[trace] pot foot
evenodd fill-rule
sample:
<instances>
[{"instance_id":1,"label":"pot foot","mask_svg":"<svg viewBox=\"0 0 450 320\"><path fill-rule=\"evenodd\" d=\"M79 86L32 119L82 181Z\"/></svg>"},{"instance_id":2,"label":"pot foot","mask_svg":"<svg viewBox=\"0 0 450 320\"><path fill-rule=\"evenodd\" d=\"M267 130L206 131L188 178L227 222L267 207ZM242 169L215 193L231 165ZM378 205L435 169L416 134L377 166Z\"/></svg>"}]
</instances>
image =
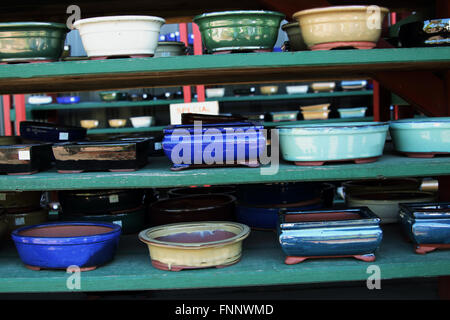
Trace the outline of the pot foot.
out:
<instances>
[{"instance_id":1,"label":"pot foot","mask_svg":"<svg viewBox=\"0 0 450 320\"><path fill-rule=\"evenodd\" d=\"M362 41L338 41L336 42L332 42L317 44L310 47L310 50L322 50L343 49L371 49L375 47L377 43Z\"/></svg>"},{"instance_id":2,"label":"pot foot","mask_svg":"<svg viewBox=\"0 0 450 320\"><path fill-rule=\"evenodd\" d=\"M374 253L369 253L371 254L353 255L348 255L326 256L300 256L302 257L294 256L290 256L286 257L285 262L285 264L291 265L300 263L306 260L307 259L319 259L340 258L349 258L347 257L353 258L366 262L372 262L376 259Z\"/></svg>"},{"instance_id":3,"label":"pot foot","mask_svg":"<svg viewBox=\"0 0 450 320\"><path fill-rule=\"evenodd\" d=\"M438 249L450 249L450 244L419 244L421 245L416 245L415 252L418 254L425 254L429 252L431 252Z\"/></svg>"},{"instance_id":4,"label":"pot foot","mask_svg":"<svg viewBox=\"0 0 450 320\"><path fill-rule=\"evenodd\" d=\"M58 173L62 173L64 174L69 173L67 174L77 173L81 173L85 171L83 170L57 170Z\"/></svg>"},{"instance_id":5,"label":"pot foot","mask_svg":"<svg viewBox=\"0 0 450 320\"><path fill-rule=\"evenodd\" d=\"M120 55L102 56L97 56L89 57L90 60L98 60L115 59L136 58L146 58L155 56L152 54L135 54L137 55L132 54L130 55Z\"/></svg>"},{"instance_id":6,"label":"pot foot","mask_svg":"<svg viewBox=\"0 0 450 320\"><path fill-rule=\"evenodd\" d=\"M7 173L7 175L30 175L34 174L38 172L36 169L35 171L25 172L11 173Z\"/></svg>"}]
</instances>

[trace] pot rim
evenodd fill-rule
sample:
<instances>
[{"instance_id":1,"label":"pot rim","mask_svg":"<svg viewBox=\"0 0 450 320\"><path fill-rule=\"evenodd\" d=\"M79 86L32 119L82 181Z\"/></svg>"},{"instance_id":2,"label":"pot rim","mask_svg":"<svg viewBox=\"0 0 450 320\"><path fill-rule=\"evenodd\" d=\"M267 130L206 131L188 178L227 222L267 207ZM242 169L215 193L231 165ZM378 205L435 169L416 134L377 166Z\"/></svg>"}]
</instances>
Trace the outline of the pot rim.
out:
<instances>
[{"instance_id":1,"label":"pot rim","mask_svg":"<svg viewBox=\"0 0 450 320\"><path fill-rule=\"evenodd\" d=\"M395 129L435 129L450 128L450 117L429 117L427 118L412 118L397 120L389 122L390 128Z\"/></svg>"},{"instance_id":2,"label":"pot rim","mask_svg":"<svg viewBox=\"0 0 450 320\"><path fill-rule=\"evenodd\" d=\"M152 203L149 208L150 210L156 207L162 203L164 204L168 202L173 202L186 199L205 198L211 198L209 199L218 198L227 198L226 201L217 202L211 205L188 209L185 208L181 209L171 209L166 207L160 208L160 211L181 213L190 212L195 211L195 212L214 209L218 207L224 207L234 203L236 203L236 197L230 194L223 193L211 194L191 194L177 197L173 198L168 198L159 200Z\"/></svg>"},{"instance_id":3,"label":"pot rim","mask_svg":"<svg viewBox=\"0 0 450 320\"><path fill-rule=\"evenodd\" d=\"M40 27L47 27L53 28L64 29L64 31L69 32L69 30L65 24L52 22L3 22L1 23L0 24L0 28L8 28L12 27L19 28L23 27L27 28Z\"/></svg>"},{"instance_id":4,"label":"pot rim","mask_svg":"<svg viewBox=\"0 0 450 320\"><path fill-rule=\"evenodd\" d=\"M369 128L380 127L384 127L388 128L388 122L337 122L339 123L307 124L298 124L286 125L275 127L278 129L283 129L291 131L297 129L304 130L302 129L310 130L315 133L320 133L324 131L328 134L330 130L355 129Z\"/></svg>"},{"instance_id":5,"label":"pot rim","mask_svg":"<svg viewBox=\"0 0 450 320\"><path fill-rule=\"evenodd\" d=\"M305 15L321 13L334 12L339 11L337 12L358 11L365 11L371 6L369 5L349 5L345 6L330 6L326 7L314 8L303 10L297 12L292 15L293 18L296 19L301 16L305 16ZM380 12L384 13L385 14L390 11L389 10L389 9L385 7L377 6L380 8Z\"/></svg>"},{"instance_id":6,"label":"pot rim","mask_svg":"<svg viewBox=\"0 0 450 320\"><path fill-rule=\"evenodd\" d=\"M128 21L126 22L135 21L160 22L163 24L166 22L164 18L159 17L155 16L139 15L118 15L116 16L112 16L94 17L82 19L78 20L74 22L73 26L77 28L81 25L91 23L111 22Z\"/></svg>"},{"instance_id":7,"label":"pot rim","mask_svg":"<svg viewBox=\"0 0 450 320\"><path fill-rule=\"evenodd\" d=\"M223 246L242 241L249 236L250 229L247 225L239 223L227 221L203 221L201 222L175 223L152 227L141 231L138 236L139 240L149 245L160 247L184 249L199 249ZM240 229L240 232L229 238L222 240L206 242L188 243L181 243L162 241L154 239L149 237L149 233L153 233L162 229L170 228L174 229L175 233L169 233L168 235L182 232L186 232L184 228L189 227L195 228L196 226L201 227L206 226L210 226L209 230L226 229L223 227L229 226Z\"/></svg>"},{"instance_id":8,"label":"pot rim","mask_svg":"<svg viewBox=\"0 0 450 320\"><path fill-rule=\"evenodd\" d=\"M299 27L299 22L290 22L283 24L281 27L282 30L285 31L286 31L285 29L293 27Z\"/></svg>"},{"instance_id":9,"label":"pot rim","mask_svg":"<svg viewBox=\"0 0 450 320\"><path fill-rule=\"evenodd\" d=\"M228 11L222 11L205 13L195 16L192 20L195 24L197 20L199 20L203 18L213 17L224 16L236 16L249 14L264 15L268 15L277 16L281 18L285 18L285 14L284 14L280 12L267 10L232 10Z\"/></svg>"},{"instance_id":10,"label":"pot rim","mask_svg":"<svg viewBox=\"0 0 450 320\"><path fill-rule=\"evenodd\" d=\"M401 203L405 201L409 201L410 200L416 202L420 202L427 201L427 199L436 199L436 194L431 192L417 191L401 191L403 190L395 191L382 191L370 192L370 191L362 193L351 193L346 196L346 201L362 201L366 204L386 204ZM373 195L374 194L385 194L390 195L394 194L417 195L417 198L399 199L370 199L364 198L369 195Z\"/></svg>"}]
</instances>

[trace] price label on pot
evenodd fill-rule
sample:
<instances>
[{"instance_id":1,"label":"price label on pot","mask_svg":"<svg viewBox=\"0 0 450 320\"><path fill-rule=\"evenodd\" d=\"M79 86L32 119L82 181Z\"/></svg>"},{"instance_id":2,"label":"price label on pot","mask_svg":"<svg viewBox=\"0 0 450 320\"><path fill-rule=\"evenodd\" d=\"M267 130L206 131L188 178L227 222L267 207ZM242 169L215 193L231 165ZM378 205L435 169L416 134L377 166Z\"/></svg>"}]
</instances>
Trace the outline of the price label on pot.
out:
<instances>
[{"instance_id":1,"label":"price label on pot","mask_svg":"<svg viewBox=\"0 0 450 320\"><path fill-rule=\"evenodd\" d=\"M118 203L119 201L119 196L116 194L112 195L110 195L109 198L109 202L112 203Z\"/></svg>"},{"instance_id":2,"label":"price label on pot","mask_svg":"<svg viewBox=\"0 0 450 320\"><path fill-rule=\"evenodd\" d=\"M69 136L69 133L67 132L60 132L59 135L59 140L68 140Z\"/></svg>"},{"instance_id":3,"label":"price label on pot","mask_svg":"<svg viewBox=\"0 0 450 320\"><path fill-rule=\"evenodd\" d=\"M22 150L18 152L18 159L21 160L30 160L30 151L28 150Z\"/></svg>"},{"instance_id":4,"label":"price label on pot","mask_svg":"<svg viewBox=\"0 0 450 320\"><path fill-rule=\"evenodd\" d=\"M219 115L219 106L218 101L208 101L206 102L183 103L175 104L170 104L170 118L171 124L181 124L181 115L184 113L209 114L208 115Z\"/></svg>"},{"instance_id":5,"label":"price label on pot","mask_svg":"<svg viewBox=\"0 0 450 320\"><path fill-rule=\"evenodd\" d=\"M24 217L17 217L19 218L15 218L15 224L16 226L23 225L25 224L25 220Z\"/></svg>"}]
</instances>

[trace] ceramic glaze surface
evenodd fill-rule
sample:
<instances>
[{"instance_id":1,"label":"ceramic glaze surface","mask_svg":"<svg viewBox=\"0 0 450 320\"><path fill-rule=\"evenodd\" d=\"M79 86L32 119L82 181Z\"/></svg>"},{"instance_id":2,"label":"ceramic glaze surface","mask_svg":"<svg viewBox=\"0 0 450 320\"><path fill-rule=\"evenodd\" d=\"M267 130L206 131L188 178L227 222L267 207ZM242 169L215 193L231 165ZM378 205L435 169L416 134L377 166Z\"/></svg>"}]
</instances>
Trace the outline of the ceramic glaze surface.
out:
<instances>
[{"instance_id":1,"label":"ceramic glaze surface","mask_svg":"<svg viewBox=\"0 0 450 320\"><path fill-rule=\"evenodd\" d=\"M76 21L73 26L79 30L83 45L89 57L104 56L137 55L154 55L157 46L161 26L165 23L165 20L159 17L147 16L111 16L109 17L103 17L83 19Z\"/></svg>"},{"instance_id":2,"label":"ceramic glaze surface","mask_svg":"<svg viewBox=\"0 0 450 320\"><path fill-rule=\"evenodd\" d=\"M326 211L317 210L311 211L289 211L282 214L280 221L278 232L279 242L284 253L289 256L329 256L373 254L379 246L382 239L383 233L379 225L379 218L366 208L360 208L335 211L328 210ZM297 222L285 222L289 215L309 215L313 216L309 221ZM335 219L330 219L324 220L320 217L325 214L337 215ZM345 218L346 214L350 217Z\"/></svg>"},{"instance_id":3,"label":"ceramic glaze surface","mask_svg":"<svg viewBox=\"0 0 450 320\"><path fill-rule=\"evenodd\" d=\"M381 35L381 26L388 9L379 7L379 14L367 6L337 6L335 7L330 7L310 9L297 12L293 16L299 23L302 33L305 42L310 48L318 44L338 42L367 42L376 43Z\"/></svg>"},{"instance_id":4,"label":"ceramic glaze surface","mask_svg":"<svg viewBox=\"0 0 450 320\"><path fill-rule=\"evenodd\" d=\"M302 33L300 28L298 22L294 22L292 23L288 23L283 25L281 28L287 33L289 41L289 47L291 51L300 51L308 49L303 39Z\"/></svg>"},{"instance_id":5,"label":"ceramic glaze surface","mask_svg":"<svg viewBox=\"0 0 450 320\"><path fill-rule=\"evenodd\" d=\"M366 113L367 108L366 107L363 107L359 108L339 108L338 111L340 115L341 118L355 118L364 117Z\"/></svg>"},{"instance_id":6,"label":"ceramic glaze surface","mask_svg":"<svg viewBox=\"0 0 450 320\"><path fill-rule=\"evenodd\" d=\"M406 119L390 122L390 131L394 144L396 150L402 152L450 152L450 117L431 117L433 118L415 119Z\"/></svg>"},{"instance_id":7,"label":"ceramic glaze surface","mask_svg":"<svg viewBox=\"0 0 450 320\"><path fill-rule=\"evenodd\" d=\"M284 15L277 12L267 11L251 10L249 11L231 11L207 13L194 17L193 22L198 25L202 36L202 41L208 51L213 52L235 50L254 50L267 49L271 50L277 41L279 27Z\"/></svg>"},{"instance_id":8,"label":"ceramic glaze surface","mask_svg":"<svg viewBox=\"0 0 450 320\"><path fill-rule=\"evenodd\" d=\"M420 203L400 204L399 216L403 229L413 242L420 244L450 244L450 202L440 203L427 202L429 203Z\"/></svg>"},{"instance_id":9,"label":"ceramic glaze surface","mask_svg":"<svg viewBox=\"0 0 450 320\"><path fill-rule=\"evenodd\" d=\"M184 43L183 42L171 41L168 41L164 42L159 42L154 55L156 57L165 57L176 56L185 55L186 53L186 48Z\"/></svg>"},{"instance_id":10,"label":"ceramic glaze surface","mask_svg":"<svg viewBox=\"0 0 450 320\"><path fill-rule=\"evenodd\" d=\"M382 155L388 128L388 124L372 122L356 122L354 123L320 124L310 125L288 125L278 127L279 131L281 153L284 160L291 161L325 161L376 157Z\"/></svg>"},{"instance_id":11,"label":"ceramic glaze surface","mask_svg":"<svg viewBox=\"0 0 450 320\"><path fill-rule=\"evenodd\" d=\"M0 23L0 61L56 60L60 58L63 51L66 34L69 31L64 24L39 22L15 22L11 23Z\"/></svg>"},{"instance_id":12,"label":"ceramic glaze surface","mask_svg":"<svg viewBox=\"0 0 450 320\"><path fill-rule=\"evenodd\" d=\"M35 267L53 269L65 269L69 266L74 265L81 267L89 267L100 266L113 259L118 246L121 229L118 225L102 222L57 222L35 225L22 228L13 231L12 236L21 259L26 265ZM39 229L57 227L70 226L72 230L81 230L89 226L108 228L109 231L96 234L70 236L36 236L22 235L22 233L29 232L34 229Z\"/></svg>"}]
</instances>

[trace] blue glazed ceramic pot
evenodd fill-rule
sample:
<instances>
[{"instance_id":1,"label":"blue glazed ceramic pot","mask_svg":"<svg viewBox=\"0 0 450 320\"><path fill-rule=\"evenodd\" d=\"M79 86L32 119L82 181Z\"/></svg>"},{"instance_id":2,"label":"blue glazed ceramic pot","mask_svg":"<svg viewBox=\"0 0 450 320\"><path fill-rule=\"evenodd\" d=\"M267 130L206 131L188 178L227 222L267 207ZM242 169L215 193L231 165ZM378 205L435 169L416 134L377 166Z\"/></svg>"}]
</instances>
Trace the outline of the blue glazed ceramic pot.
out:
<instances>
[{"instance_id":1,"label":"blue glazed ceramic pot","mask_svg":"<svg viewBox=\"0 0 450 320\"><path fill-rule=\"evenodd\" d=\"M239 123L205 124L201 126L191 125L178 125L169 127L164 130L164 138L162 144L164 152L173 164L173 169L180 169L194 166L211 166L234 165L239 164L251 166L259 166L259 157L265 149L266 145L266 140L262 130L264 126L256 125L248 122L241 122Z\"/></svg>"},{"instance_id":2,"label":"blue glazed ceramic pot","mask_svg":"<svg viewBox=\"0 0 450 320\"><path fill-rule=\"evenodd\" d=\"M405 153L411 156L427 156L431 157L437 153L450 153L450 117L429 117L431 118L411 119L404 119L390 122L390 133L396 150L400 152Z\"/></svg>"},{"instance_id":3,"label":"blue glazed ceramic pot","mask_svg":"<svg viewBox=\"0 0 450 320\"><path fill-rule=\"evenodd\" d=\"M417 245L416 250L417 253L423 253L434 250L442 245L447 245L450 249L450 202L444 203L419 203L399 204L399 211L400 221L403 229L412 241Z\"/></svg>"},{"instance_id":4,"label":"blue glazed ceramic pot","mask_svg":"<svg viewBox=\"0 0 450 320\"><path fill-rule=\"evenodd\" d=\"M373 261L375 257L374 253L379 246L382 239L382 231L380 227L380 219L372 212L367 207L340 210L287 211L280 215L280 223L278 229L279 240L282 249L287 256L292 258L285 261L288 264L300 262L309 257L322 257L351 256L366 261Z\"/></svg>"},{"instance_id":5,"label":"blue glazed ceramic pot","mask_svg":"<svg viewBox=\"0 0 450 320\"><path fill-rule=\"evenodd\" d=\"M320 165L328 161L347 161L351 160L357 163L372 162L382 155L387 132L389 126L387 123L373 122L350 122L346 123L340 123L291 125L279 126L280 145L282 157L287 161L292 161L299 165Z\"/></svg>"},{"instance_id":6,"label":"blue glazed ceramic pot","mask_svg":"<svg viewBox=\"0 0 450 320\"><path fill-rule=\"evenodd\" d=\"M53 222L24 227L14 230L11 235L17 249L19 255L24 264L31 269L64 269L74 265L86 270L93 269L106 263L113 259L118 245L121 232L121 227L115 224L104 222Z\"/></svg>"},{"instance_id":7,"label":"blue glazed ceramic pot","mask_svg":"<svg viewBox=\"0 0 450 320\"><path fill-rule=\"evenodd\" d=\"M78 96L60 96L62 97L57 97L57 103L62 104L72 104L79 103L80 101L80 97Z\"/></svg>"}]
</instances>

